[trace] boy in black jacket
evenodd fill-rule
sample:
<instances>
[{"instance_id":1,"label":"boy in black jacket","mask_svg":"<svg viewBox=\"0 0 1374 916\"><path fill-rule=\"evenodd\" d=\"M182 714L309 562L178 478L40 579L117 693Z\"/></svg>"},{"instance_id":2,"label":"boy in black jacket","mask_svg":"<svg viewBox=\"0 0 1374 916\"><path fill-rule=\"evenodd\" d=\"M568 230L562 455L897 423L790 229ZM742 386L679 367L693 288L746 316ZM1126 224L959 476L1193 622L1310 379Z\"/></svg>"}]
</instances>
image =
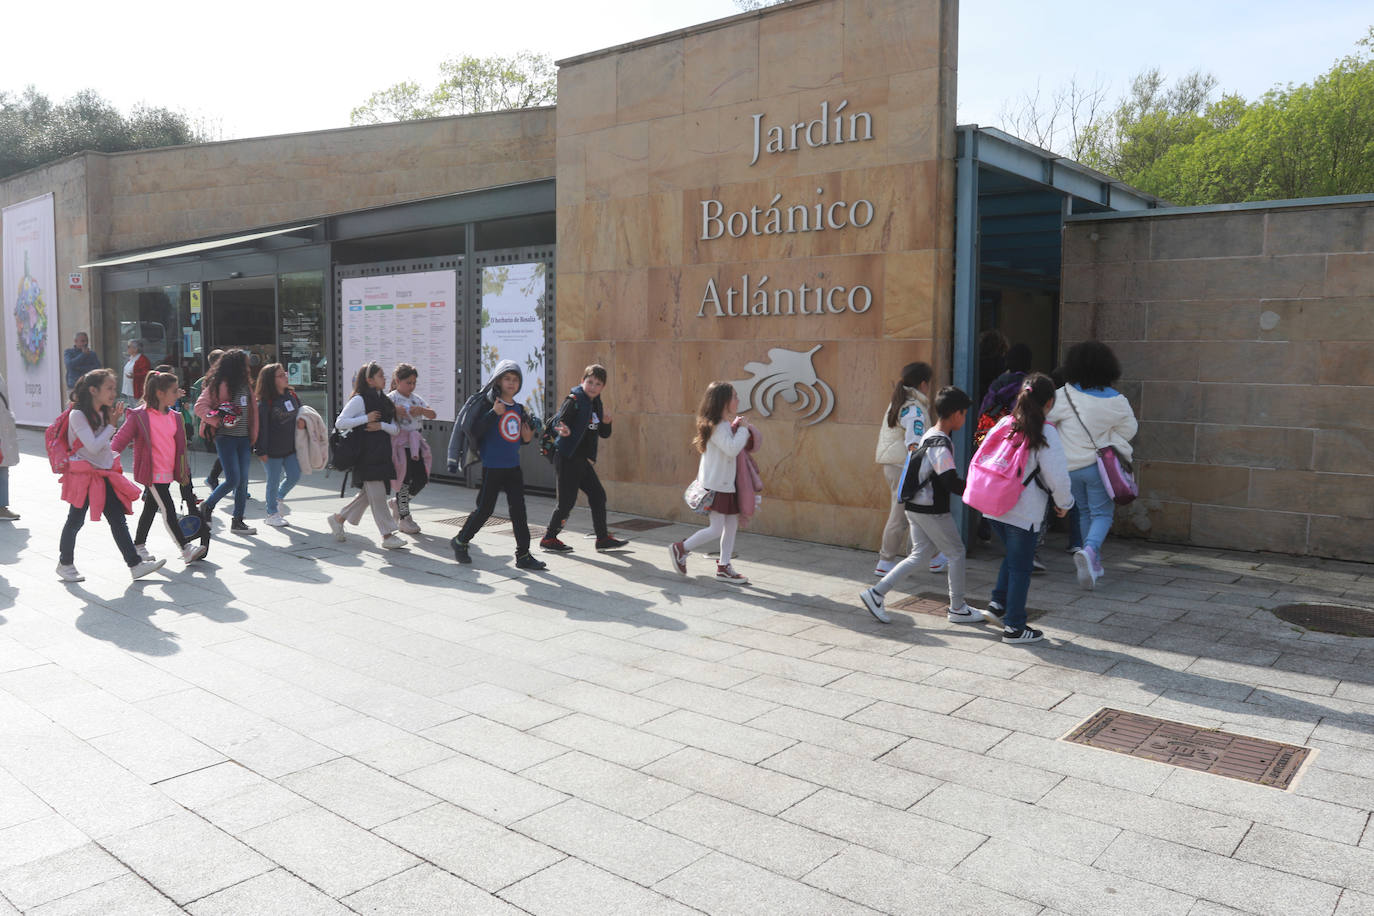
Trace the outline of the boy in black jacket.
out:
<instances>
[{"instance_id":1,"label":"boy in black jacket","mask_svg":"<svg viewBox=\"0 0 1374 916\"><path fill-rule=\"evenodd\" d=\"M582 383L572 389L558 411L554 460L557 478L557 504L540 544L541 549L556 552L571 552L572 548L557 537L576 503L579 489L587 494L596 540L596 550L609 550L625 546L629 542L610 536L606 519L606 494L594 469L600 439L609 438L612 432L610 416L605 412L600 395L609 377L604 366L594 363L585 369Z\"/></svg>"},{"instance_id":2,"label":"boy in black jacket","mask_svg":"<svg viewBox=\"0 0 1374 916\"><path fill-rule=\"evenodd\" d=\"M987 613L969 606L964 599L966 559L964 545L950 510L950 494L963 494L965 483L958 475L950 435L963 427L972 399L958 387L944 387L936 394L933 405L938 421L924 434L919 445L909 456L900 486L910 530L913 551L874 586L863 591L860 597L867 610L882 623L891 622L883 607L885 595L912 570L919 569L938 552L943 552L948 559L949 606L946 619L955 623L977 623L993 619Z\"/></svg>"}]
</instances>

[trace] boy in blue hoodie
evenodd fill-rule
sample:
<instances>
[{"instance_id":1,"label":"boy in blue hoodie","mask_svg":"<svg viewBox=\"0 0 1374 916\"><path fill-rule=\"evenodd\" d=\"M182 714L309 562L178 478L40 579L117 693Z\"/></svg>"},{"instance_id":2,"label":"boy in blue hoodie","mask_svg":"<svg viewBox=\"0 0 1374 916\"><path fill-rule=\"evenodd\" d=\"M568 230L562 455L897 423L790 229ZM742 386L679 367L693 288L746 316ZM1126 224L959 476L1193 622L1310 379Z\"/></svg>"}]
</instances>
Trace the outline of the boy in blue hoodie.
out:
<instances>
[{"instance_id":1,"label":"boy in blue hoodie","mask_svg":"<svg viewBox=\"0 0 1374 916\"><path fill-rule=\"evenodd\" d=\"M599 440L611 436L611 418L604 409L601 395L609 376L604 366L594 363L585 368L582 383L572 389L558 412L554 458L557 486L557 504L540 545L543 550L554 552L571 552L572 548L560 540L558 536L576 503L579 490L587 494L596 539L595 548L599 551L624 547L629 542L609 535L606 516L606 494L595 471Z\"/></svg>"},{"instance_id":2,"label":"boy in blue hoodie","mask_svg":"<svg viewBox=\"0 0 1374 916\"><path fill-rule=\"evenodd\" d=\"M502 360L496 367L488 395L489 403L476 419L473 429L483 467L483 480L476 509L467 517L461 530L450 542L458 563L470 564L469 542L494 511L499 493L505 492L516 543L516 566L528 570L541 570L548 567L530 553L530 539L524 495L519 449L534 437L533 423L515 399L523 383L523 374L514 360Z\"/></svg>"}]
</instances>

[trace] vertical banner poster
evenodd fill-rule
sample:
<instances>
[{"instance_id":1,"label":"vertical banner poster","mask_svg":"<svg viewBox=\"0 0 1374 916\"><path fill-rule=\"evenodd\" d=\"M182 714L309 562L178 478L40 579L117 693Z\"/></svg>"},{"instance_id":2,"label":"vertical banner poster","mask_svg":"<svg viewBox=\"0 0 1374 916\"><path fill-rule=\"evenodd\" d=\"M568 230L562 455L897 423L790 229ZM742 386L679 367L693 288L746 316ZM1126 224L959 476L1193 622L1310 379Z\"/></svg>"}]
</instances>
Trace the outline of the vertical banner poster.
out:
<instances>
[{"instance_id":1,"label":"vertical banner poster","mask_svg":"<svg viewBox=\"0 0 1374 916\"><path fill-rule=\"evenodd\" d=\"M4 246L0 275L3 280L3 304L8 323L7 378L11 411L19 423L48 425L63 407L61 340L57 320L57 293L53 193L5 208L0 221L0 245Z\"/></svg>"},{"instance_id":2,"label":"vertical banner poster","mask_svg":"<svg viewBox=\"0 0 1374 916\"><path fill-rule=\"evenodd\" d=\"M546 265L543 261L483 267L480 311L482 383L490 381L495 368L501 360L512 359L521 367L524 382L516 400L537 418L544 416L546 360L545 343Z\"/></svg>"},{"instance_id":3,"label":"vertical banner poster","mask_svg":"<svg viewBox=\"0 0 1374 916\"><path fill-rule=\"evenodd\" d=\"M341 286L342 401L349 399L356 372L368 362L379 362L390 378L397 364L403 362L416 366L418 373L417 391L437 413L437 420L454 421L456 414L456 274L452 270L343 279ZM297 372L309 373L309 366L295 368Z\"/></svg>"}]
</instances>

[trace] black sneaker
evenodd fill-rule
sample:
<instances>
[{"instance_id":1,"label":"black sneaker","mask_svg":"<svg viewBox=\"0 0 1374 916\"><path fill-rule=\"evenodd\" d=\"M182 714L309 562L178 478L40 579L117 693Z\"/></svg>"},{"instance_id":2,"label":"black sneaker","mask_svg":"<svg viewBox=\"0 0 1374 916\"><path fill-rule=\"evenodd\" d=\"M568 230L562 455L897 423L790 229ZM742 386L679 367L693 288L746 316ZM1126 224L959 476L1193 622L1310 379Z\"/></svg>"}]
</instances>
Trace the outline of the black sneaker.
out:
<instances>
[{"instance_id":1,"label":"black sneaker","mask_svg":"<svg viewBox=\"0 0 1374 916\"><path fill-rule=\"evenodd\" d=\"M539 545L542 550L553 552L563 553L572 552L573 548L563 542L555 536L550 538L546 536L540 540Z\"/></svg>"},{"instance_id":2,"label":"black sneaker","mask_svg":"<svg viewBox=\"0 0 1374 916\"><path fill-rule=\"evenodd\" d=\"M524 553L516 557L516 567L524 570L539 571L547 569L547 564L536 558L531 553Z\"/></svg>"},{"instance_id":3,"label":"black sneaker","mask_svg":"<svg viewBox=\"0 0 1374 916\"><path fill-rule=\"evenodd\" d=\"M990 601L987 608L979 610L984 620L989 623L1000 625L1004 622L1005 609L996 601Z\"/></svg>"},{"instance_id":4,"label":"black sneaker","mask_svg":"<svg viewBox=\"0 0 1374 916\"><path fill-rule=\"evenodd\" d=\"M456 535L450 541L450 545L453 551L456 561L461 564L470 564L472 561L469 552L469 547L467 543L460 541Z\"/></svg>"},{"instance_id":5,"label":"black sneaker","mask_svg":"<svg viewBox=\"0 0 1374 916\"><path fill-rule=\"evenodd\" d=\"M1039 642L1043 639L1043 631L1026 626L1016 629L1007 627L1003 628L1002 642L1009 644L1027 644Z\"/></svg>"},{"instance_id":6,"label":"black sneaker","mask_svg":"<svg viewBox=\"0 0 1374 916\"><path fill-rule=\"evenodd\" d=\"M608 536L603 538L597 538L595 544L595 549L599 551L615 550L627 546L629 542L627 539L620 539L613 536Z\"/></svg>"},{"instance_id":7,"label":"black sneaker","mask_svg":"<svg viewBox=\"0 0 1374 916\"><path fill-rule=\"evenodd\" d=\"M256 529L246 524L243 518L239 517L232 518L230 530L233 533L246 536L256 534Z\"/></svg>"}]
</instances>

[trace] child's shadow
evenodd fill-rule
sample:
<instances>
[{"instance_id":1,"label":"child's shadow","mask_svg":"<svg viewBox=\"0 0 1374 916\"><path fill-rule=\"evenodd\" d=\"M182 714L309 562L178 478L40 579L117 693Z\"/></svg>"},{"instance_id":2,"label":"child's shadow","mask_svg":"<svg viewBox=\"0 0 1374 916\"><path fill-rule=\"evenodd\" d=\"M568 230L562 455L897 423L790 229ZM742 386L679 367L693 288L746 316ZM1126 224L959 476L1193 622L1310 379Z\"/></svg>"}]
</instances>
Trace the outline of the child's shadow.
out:
<instances>
[{"instance_id":1,"label":"child's shadow","mask_svg":"<svg viewBox=\"0 0 1374 916\"><path fill-rule=\"evenodd\" d=\"M175 634L155 626L136 611L131 615L128 609L117 609L106 603L100 597L73 583L68 585L68 591L83 600L84 604L75 623L77 629L87 636L111 643L129 651L150 656L170 656L181 651ZM169 604L160 604L156 606L174 607Z\"/></svg>"}]
</instances>

